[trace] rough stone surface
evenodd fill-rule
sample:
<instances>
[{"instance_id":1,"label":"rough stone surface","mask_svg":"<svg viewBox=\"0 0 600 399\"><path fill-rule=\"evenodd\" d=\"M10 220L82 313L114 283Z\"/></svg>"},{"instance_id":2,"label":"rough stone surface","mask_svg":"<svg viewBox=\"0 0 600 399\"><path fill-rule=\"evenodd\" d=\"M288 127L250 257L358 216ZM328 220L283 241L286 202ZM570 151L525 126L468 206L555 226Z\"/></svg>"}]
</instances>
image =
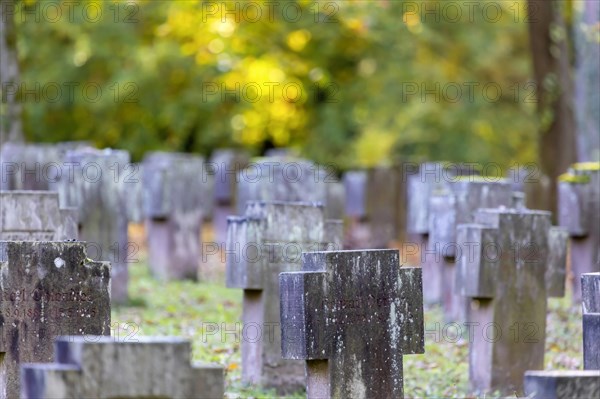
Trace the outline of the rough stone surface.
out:
<instances>
[{"instance_id":1,"label":"rough stone surface","mask_svg":"<svg viewBox=\"0 0 600 399\"><path fill-rule=\"evenodd\" d=\"M0 398L19 398L19 365L26 362L50 362L52 358L52 339L60 335L82 335L87 334L110 335L110 267L109 263L93 262L87 259L84 242L0 242L0 306L1 310L0 325L0 356L3 364L0 370L0 388Z\"/></svg>"},{"instance_id":2,"label":"rough stone surface","mask_svg":"<svg viewBox=\"0 0 600 399\"><path fill-rule=\"evenodd\" d=\"M584 369L589 370L600 370L600 273L589 273L581 275L583 296L582 298L583 318L583 347Z\"/></svg>"},{"instance_id":3,"label":"rough stone surface","mask_svg":"<svg viewBox=\"0 0 600 399\"><path fill-rule=\"evenodd\" d=\"M457 245L456 228L460 224L473 222L475 211L480 208L494 208L502 206L509 207L512 203L512 188L509 181L502 179L491 179L472 176L450 182L447 187L433 193L430 199L429 220L429 251L442 255L434 259L442 270L442 303L446 320L452 322L461 322L466 319L467 301L458 294L454 286L455 282L455 260Z\"/></svg>"},{"instance_id":4,"label":"rough stone surface","mask_svg":"<svg viewBox=\"0 0 600 399\"><path fill-rule=\"evenodd\" d=\"M58 193L46 191L0 191L0 240L11 241L60 241L78 238L77 219L77 208L60 208Z\"/></svg>"},{"instance_id":5,"label":"rough stone surface","mask_svg":"<svg viewBox=\"0 0 600 399\"><path fill-rule=\"evenodd\" d=\"M359 251L334 251L304 253L302 272L289 272L280 274L282 349L284 358L306 360L307 394L308 398L403 398L403 354L424 353L424 336L421 268L401 267L399 260L399 252L395 250L363 250Z\"/></svg>"},{"instance_id":6,"label":"rough stone surface","mask_svg":"<svg viewBox=\"0 0 600 399\"><path fill-rule=\"evenodd\" d=\"M109 149L101 150L88 148L66 152L64 159L72 165L73 177L60 179L60 203L70 207L76 207L78 211L79 239L87 243L89 257L95 260L111 262L111 300L119 304L127 300L128 271L127 266L129 255L127 204L126 184L131 178L129 171L129 152Z\"/></svg>"},{"instance_id":7,"label":"rough stone surface","mask_svg":"<svg viewBox=\"0 0 600 399\"><path fill-rule=\"evenodd\" d=\"M588 399L600 397L600 371L572 370L562 370L560 371L526 371L524 378L524 389L528 399Z\"/></svg>"},{"instance_id":8,"label":"rough stone surface","mask_svg":"<svg viewBox=\"0 0 600 399\"><path fill-rule=\"evenodd\" d=\"M309 203L249 201L243 217L230 217L227 246L226 273L226 285L231 288L240 288L244 290L243 311L244 326L259 326L263 339L253 340L242 340L241 348L242 356L242 378L244 382L277 388L281 392L292 392L303 386L304 376L304 367L303 362L281 359L280 315L278 275L282 272L300 270L301 252L326 249L330 245L338 245L341 241L341 222L325 220L323 206Z\"/></svg>"},{"instance_id":9,"label":"rough stone surface","mask_svg":"<svg viewBox=\"0 0 600 399\"><path fill-rule=\"evenodd\" d=\"M24 399L72 399L87 398L110 399L114 398L125 399L153 398L178 399L199 398L222 398L224 394L224 370L221 366L191 364L191 342L175 337L133 337L130 341L120 342L113 337L89 336L65 336L57 339L55 345L55 362L47 364L25 364L21 372Z\"/></svg>"},{"instance_id":10,"label":"rough stone surface","mask_svg":"<svg viewBox=\"0 0 600 399\"><path fill-rule=\"evenodd\" d=\"M573 181L558 181L558 215L559 225L568 230L571 237L570 244L570 260L572 276L571 280L574 303L579 303L581 299L581 274L600 271L600 218L600 170L588 170L576 163L567 175L573 177Z\"/></svg>"},{"instance_id":11,"label":"rough stone surface","mask_svg":"<svg viewBox=\"0 0 600 399\"><path fill-rule=\"evenodd\" d=\"M468 319L475 326L469 349L470 381L475 392L488 392L497 389L505 393L522 392L523 372L530 370L542 370L543 366L548 291L547 286L547 273L550 254L551 217L549 212L528 210L496 209L479 209L475 214L474 224L465 224L458 227L458 252L456 276L456 286L461 295L470 299Z\"/></svg>"},{"instance_id":12,"label":"rough stone surface","mask_svg":"<svg viewBox=\"0 0 600 399\"><path fill-rule=\"evenodd\" d=\"M201 172L204 162L202 157L193 155L178 153L154 152L146 156L143 162L144 205L146 216L146 228L150 268L154 276L163 280L196 279L200 260L200 233L202 224L203 200L204 190Z\"/></svg>"}]
</instances>

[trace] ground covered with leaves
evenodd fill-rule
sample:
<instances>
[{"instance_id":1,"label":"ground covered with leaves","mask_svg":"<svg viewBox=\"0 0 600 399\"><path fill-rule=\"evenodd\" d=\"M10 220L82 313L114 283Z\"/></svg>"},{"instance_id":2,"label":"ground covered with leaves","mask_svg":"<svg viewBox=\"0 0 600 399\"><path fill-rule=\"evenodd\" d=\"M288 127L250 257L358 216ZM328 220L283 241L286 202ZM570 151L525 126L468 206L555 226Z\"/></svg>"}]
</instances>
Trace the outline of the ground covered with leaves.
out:
<instances>
[{"instance_id":1,"label":"ground covered with leaves","mask_svg":"<svg viewBox=\"0 0 600 399\"><path fill-rule=\"evenodd\" d=\"M226 288L224 282L224 270L217 257L212 260L202 282L182 281L163 283L152 278L148 269L144 252L142 252L137 263L130 264L130 304L112 309L112 334L122 340L133 340L139 335L175 335L190 338L193 344L193 360L218 363L226 367L226 398L278 397L274 391L244 386L241 381L240 346L242 333L241 314L242 290ZM456 339L456 329L449 328L442 330L444 325L441 309L436 306L425 309L426 351L423 355L404 356L405 398L443 397L448 398L470 398L468 386L468 339ZM581 345L581 308L570 304L570 299L549 299L545 364L545 369L576 369L582 367ZM304 391L287 397L305 397Z\"/></svg>"}]
</instances>

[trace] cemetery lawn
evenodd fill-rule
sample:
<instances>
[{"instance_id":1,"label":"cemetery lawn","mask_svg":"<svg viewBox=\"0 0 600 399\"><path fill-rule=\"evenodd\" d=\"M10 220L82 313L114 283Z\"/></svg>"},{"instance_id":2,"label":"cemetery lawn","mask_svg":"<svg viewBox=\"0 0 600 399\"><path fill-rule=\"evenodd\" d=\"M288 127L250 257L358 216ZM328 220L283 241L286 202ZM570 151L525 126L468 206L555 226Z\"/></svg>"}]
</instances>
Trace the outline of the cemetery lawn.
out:
<instances>
[{"instance_id":1,"label":"cemetery lawn","mask_svg":"<svg viewBox=\"0 0 600 399\"><path fill-rule=\"evenodd\" d=\"M187 337L193 341L193 361L221 363L226 369L226 398L265 398L278 397L274 391L245 387L241 382L240 358L241 316L242 290L225 288L223 265L211 265L212 275L204 282L180 281L165 283L153 279L149 272L143 252L138 263L130 263L130 304L112 308L112 335L122 341L133 340L140 335L174 335ZM468 388L468 338L456 339L457 325L444 325L441 309L436 306L425 308L426 354L404 356L405 398L443 397L470 398ZM570 305L570 299L549 299L549 306L545 363L545 369L582 369L581 308ZM304 391L285 397L292 398L305 398Z\"/></svg>"}]
</instances>

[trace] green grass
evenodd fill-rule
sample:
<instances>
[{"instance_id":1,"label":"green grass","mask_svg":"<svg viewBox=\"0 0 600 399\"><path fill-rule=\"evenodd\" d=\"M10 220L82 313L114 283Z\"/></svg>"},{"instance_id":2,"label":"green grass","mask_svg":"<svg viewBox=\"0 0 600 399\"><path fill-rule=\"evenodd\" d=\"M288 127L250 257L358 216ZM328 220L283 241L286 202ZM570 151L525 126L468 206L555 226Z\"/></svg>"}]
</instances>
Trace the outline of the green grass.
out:
<instances>
[{"instance_id":1,"label":"green grass","mask_svg":"<svg viewBox=\"0 0 600 399\"><path fill-rule=\"evenodd\" d=\"M193 344L193 360L218 363L226 367L226 397L231 398L271 398L277 396L275 392L254 387L247 387L242 384L240 368L241 290L224 288L222 266L210 266L219 271L211 277L211 282L200 282L182 281L165 283L157 282L150 275L144 258L138 263L130 264L130 302L127 306L115 307L112 312L113 335L119 334L120 339L132 338L137 335L175 335L190 338ZM428 335L426 341L426 354L404 356L405 398L433 397L438 398L470 398L468 384L468 344L466 340L453 343ZM566 298L549 300L545 369L572 369L581 368L581 309L572 306ZM436 322L443 326L442 312L439 307L432 307L425 310L425 330L433 330ZM303 398L305 393L300 392L288 397ZM228 334L222 334L222 330L232 331Z\"/></svg>"}]
</instances>

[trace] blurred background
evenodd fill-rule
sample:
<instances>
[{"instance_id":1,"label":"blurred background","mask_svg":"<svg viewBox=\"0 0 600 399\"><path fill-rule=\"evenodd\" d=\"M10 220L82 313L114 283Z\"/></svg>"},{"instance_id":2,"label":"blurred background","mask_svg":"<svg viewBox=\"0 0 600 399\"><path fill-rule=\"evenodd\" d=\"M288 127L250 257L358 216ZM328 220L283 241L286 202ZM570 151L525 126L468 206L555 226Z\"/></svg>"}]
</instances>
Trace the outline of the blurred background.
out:
<instances>
[{"instance_id":1,"label":"blurred background","mask_svg":"<svg viewBox=\"0 0 600 399\"><path fill-rule=\"evenodd\" d=\"M334 163L340 170L392 162L396 159L495 162L507 168L515 163L540 162L545 173L554 178L573 162L598 159L598 50L598 1L317 1L313 0L271 1L74 1L2 0L3 28L8 43L3 51L17 51L18 75L3 76L3 139L45 142L88 139L98 146L128 149L136 161L147 151L159 149L209 154L217 147L245 147L256 155L271 147L293 147L302 155L322 163ZM22 111L22 126L7 128L11 98ZM576 134L582 137L577 151Z\"/></svg>"}]
</instances>

